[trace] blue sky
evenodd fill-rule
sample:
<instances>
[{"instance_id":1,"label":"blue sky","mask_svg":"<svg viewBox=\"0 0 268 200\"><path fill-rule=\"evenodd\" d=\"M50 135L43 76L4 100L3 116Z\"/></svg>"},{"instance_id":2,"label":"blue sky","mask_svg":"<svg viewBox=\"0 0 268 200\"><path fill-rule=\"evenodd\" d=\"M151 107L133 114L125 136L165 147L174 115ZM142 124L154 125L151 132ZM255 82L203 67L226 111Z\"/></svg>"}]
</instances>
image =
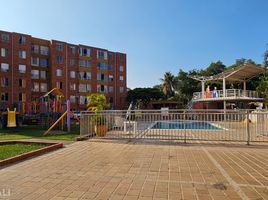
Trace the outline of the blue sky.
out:
<instances>
[{"instance_id":1,"label":"blue sky","mask_svg":"<svg viewBox=\"0 0 268 200\"><path fill-rule=\"evenodd\" d=\"M220 60L227 65L231 64L238 58L250 58L261 64L268 39L268 14L267 10L268 1L264 0L181 0L75 0L48 0L44 1L30 0L7 0L1 1L0 24L0 30L27 33L34 36L49 39L56 39L70 42L90 45L127 53L128 71L128 87L149 87L160 83L159 79L167 71L177 74L180 69L187 70L204 68L214 61Z\"/></svg>"}]
</instances>

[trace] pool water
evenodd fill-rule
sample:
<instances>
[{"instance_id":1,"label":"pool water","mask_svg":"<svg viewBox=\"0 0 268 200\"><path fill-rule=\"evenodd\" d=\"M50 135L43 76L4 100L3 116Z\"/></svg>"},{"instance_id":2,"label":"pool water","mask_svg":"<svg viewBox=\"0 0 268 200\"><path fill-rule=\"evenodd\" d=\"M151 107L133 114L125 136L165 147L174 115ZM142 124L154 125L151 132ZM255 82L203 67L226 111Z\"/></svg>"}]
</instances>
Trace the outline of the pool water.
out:
<instances>
[{"instance_id":1,"label":"pool water","mask_svg":"<svg viewBox=\"0 0 268 200\"><path fill-rule=\"evenodd\" d=\"M151 128L152 129L189 129L200 130L198 129L205 130L222 130L222 129L212 124L207 122L191 121L158 121L160 122L156 122Z\"/></svg>"}]
</instances>

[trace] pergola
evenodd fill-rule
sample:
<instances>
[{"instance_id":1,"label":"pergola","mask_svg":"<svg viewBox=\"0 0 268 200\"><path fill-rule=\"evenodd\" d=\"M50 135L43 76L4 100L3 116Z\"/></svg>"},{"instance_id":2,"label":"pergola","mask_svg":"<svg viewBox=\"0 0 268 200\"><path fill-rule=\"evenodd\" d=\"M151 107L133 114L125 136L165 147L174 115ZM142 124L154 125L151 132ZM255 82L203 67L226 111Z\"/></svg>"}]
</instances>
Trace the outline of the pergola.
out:
<instances>
[{"instance_id":1,"label":"pergola","mask_svg":"<svg viewBox=\"0 0 268 200\"><path fill-rule=\"evenodd\" d=\"M219 80L223 82L223 96L226 97L226 81L229 82L243 82L243 90L246 91L246 81L249 80L262 73L264 73L265 69L261 66L259 66L252 64L247 63L233 69L229 69L221 73L211 76L198 76L200 75L188 76L191 78L202 82L202 98L204 98L205 94L205 82L219 81ZM226 109L226 100L224 100L224 109Z\"/></svg>"}]
</instances>

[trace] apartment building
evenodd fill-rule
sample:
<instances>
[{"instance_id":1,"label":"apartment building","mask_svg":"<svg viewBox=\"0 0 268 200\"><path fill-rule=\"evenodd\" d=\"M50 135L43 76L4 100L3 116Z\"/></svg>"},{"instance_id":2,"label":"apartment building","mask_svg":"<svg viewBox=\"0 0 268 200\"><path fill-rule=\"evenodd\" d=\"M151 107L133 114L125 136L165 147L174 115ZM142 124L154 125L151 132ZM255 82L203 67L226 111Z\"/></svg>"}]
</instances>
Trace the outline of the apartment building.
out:
<instances>
[{"instance_id":1,"label":"apartment building","mask_svg":"<svg viewBox=\"0 0 268 200\"><path fill-rule=\"evenodd\" d=\"M1 67L0 74L1 83L0 88L1 101L11 105L21 102L38 101L39 97L43 95L51 89L57 87L64 95L66 99L70 99L72 110L82 110L86 108L87 96L91 93L102 93L106 95L108 102L113 109L121 109L126 108L126 54L117 52L112 52L105 49L79 44L71 44L63 41L53 40L47 40L33 37L30 35L10 32L0 31L0 63Z\"/></svg>"}]
</instances>

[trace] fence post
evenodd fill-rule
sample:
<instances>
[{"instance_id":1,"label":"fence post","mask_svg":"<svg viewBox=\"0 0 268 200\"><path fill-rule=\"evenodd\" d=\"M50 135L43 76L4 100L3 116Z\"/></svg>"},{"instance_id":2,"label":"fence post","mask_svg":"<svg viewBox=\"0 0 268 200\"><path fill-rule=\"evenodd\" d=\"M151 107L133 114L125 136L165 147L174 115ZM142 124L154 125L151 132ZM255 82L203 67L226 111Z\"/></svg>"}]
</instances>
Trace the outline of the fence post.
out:
<instances>
[{"instance_id":1,"label":"fence post","mask_svg":"<svg viewBox=\"0 0 268 200\"><path fill-rule=\"evenodd\" d=\"M186 127L184 126L186 126L185 122L186 118L186 114L184 109L183 115L184 113L183 117L184 129L184 142L186 145Z\"/></svg>"},{"instance_id":2,"label":"fence post","mask_svg":"<svg viewBox=\"0 0 268 200\"><path fill-rule=\"evenodd\" d=\"M250 145L250 134L249 119L249 110L247 110L246 113L246 125L247 139L247 145Z\"/></svg>"},{"instance_id":3,"label":"fence post","mask_svg":"<svg viewBox=\"0 0 268 200\"><path fill-rule=\"evenodd\" d=\"M81 112L80 121L80 136L83 136L84 130L84 116L83 112Z\"/></svg>"}]
</instances>

